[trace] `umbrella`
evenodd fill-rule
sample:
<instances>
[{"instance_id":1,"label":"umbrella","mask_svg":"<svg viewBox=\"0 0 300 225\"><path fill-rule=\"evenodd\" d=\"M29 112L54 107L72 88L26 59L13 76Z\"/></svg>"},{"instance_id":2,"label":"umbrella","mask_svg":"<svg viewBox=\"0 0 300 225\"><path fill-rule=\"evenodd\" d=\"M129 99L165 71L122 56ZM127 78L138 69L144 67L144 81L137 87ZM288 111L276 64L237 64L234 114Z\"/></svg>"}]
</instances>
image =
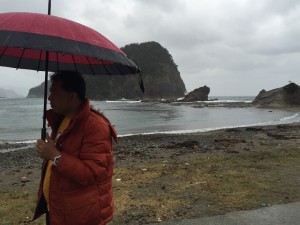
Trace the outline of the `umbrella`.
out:
<instances>
[{"instance_id":1,"label":"umbrella","mask_svg":"<svg viewBox=\"0 0 300 225\"><path fill-rule=\"evenodd\" d=\"M0 13L0 66L2 66L40 71L45 71L44 113L43 118L42 139L45 139L46 128L46 121L45 114L47 105L48 71L56 72L64 70L80 72L84 74L101 75L123 75L141 73L137 65L131 60L114 44L98 32L88 27L70 20L54 16L50 16L51 12L51 2L49 0L48 15L35 13ZM140 85L143 91L143 83L141 79Z\"/></svg>"}]
</instances>

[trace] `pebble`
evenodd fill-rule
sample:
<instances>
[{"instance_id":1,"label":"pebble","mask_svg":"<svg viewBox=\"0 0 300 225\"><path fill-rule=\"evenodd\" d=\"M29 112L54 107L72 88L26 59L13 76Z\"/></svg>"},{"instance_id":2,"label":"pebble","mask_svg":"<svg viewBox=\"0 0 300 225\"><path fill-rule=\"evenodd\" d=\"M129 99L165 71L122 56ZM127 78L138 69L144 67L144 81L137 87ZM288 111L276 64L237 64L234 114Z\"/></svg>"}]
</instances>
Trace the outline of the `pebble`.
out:
<instances>
[{"instance_id":1,"label":"pebble","mask_svg":"<svg viewBox=\"0 0 300 225\"><path fill-rule=\"evenodd\" d=\"M31 181L26 177L24 176L20 178L20 182L22 183L26 183Z\"/></svg>"},{"instance_id":2,"label":"pebble","mask_svg":"<svg viewBox=\"0 0 300 225\"><path fill-rule=\"evenodd\" d=\"M260 205L263 207L267 207L271 205L269 204L264 203Z\"/></svg>"}]
</instances>

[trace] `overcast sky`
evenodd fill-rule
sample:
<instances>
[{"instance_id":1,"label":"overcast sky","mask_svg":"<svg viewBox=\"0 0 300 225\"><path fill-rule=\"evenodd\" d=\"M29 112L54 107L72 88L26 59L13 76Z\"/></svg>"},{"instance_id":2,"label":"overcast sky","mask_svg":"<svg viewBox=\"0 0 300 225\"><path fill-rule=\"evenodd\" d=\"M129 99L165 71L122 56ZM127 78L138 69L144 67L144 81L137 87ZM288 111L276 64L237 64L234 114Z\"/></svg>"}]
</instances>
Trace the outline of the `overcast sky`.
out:
<instances>
[{"instance_id":1,"label":"overcast sky","mask_svg":"<svg viewBox=\"0 0 300 225\"><path fill-rule=\"evenodd\" d=\"M157 41L170 52L173 57L188 91L207 84L211 89L210 96L251 95L257 95L262 88L268 90L286 85L290 81L299 84L300 58L300 0L294 0L87 0L52 0L52 14L58 16L70 19L88 26L98 31L120 47L132 43L138 43L150 41ZM0 67L0 88L11 88L24 95L28 94L28 89L41 83L45 73ZM47 13L48 0L0 0L0 12L10 12L19 11Z\"/></svg>"}]
</instances>

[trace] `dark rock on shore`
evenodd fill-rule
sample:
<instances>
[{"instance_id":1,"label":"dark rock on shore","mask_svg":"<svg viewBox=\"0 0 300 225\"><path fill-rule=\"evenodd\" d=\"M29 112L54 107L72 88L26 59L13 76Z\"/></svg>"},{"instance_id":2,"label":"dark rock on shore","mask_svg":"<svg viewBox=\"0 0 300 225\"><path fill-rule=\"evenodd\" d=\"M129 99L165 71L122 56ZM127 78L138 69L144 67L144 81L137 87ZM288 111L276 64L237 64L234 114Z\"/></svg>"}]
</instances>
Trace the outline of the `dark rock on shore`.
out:
<instances>
[{"instance_id":1,"label":"dark rock on shore","mask_svg":"<svg viewBox=\"0 0 300 225\"><path fill-rule=\"evenodd\" d=\"M183 148L187 148L194 149L199 146L199 142L194 140L187 140L189 141L185 141L180 143L175 143L174 145L170 145L166 146L168 149Z\"/></svg>"},{"instance_id":2,"label":"dark rock on shore","mask_svg":"<svg viewBox=\"0 0 300 225\"><path fill-rule=\"evenodd\" d=\"M205 86L198 88L187 94L181 101L183 102L187 102L204 101L208 101L208 95L210 92L210 88L206 86Z\"/></svg>"},{"instance_id":3,"label":"dark rock on shore","mask_svg":"<svg viewBox=\"0 0 300 225\"><path fill-rule=\"evenodd\" d=\"M264 90L260 91L260 92L254 100L252 105L261 106L281 107L286 106L300 106L300 88L297 84L293 83L291 83L287 85L286 86L268 91Z\"/></svg>"},{"instance_id":4,"label":"dark rock on shore","mask_svg":"<svg viewBox=\"0 0 300 225\"><path fill-rule=\"evenodd\" d=\"M232 144L241 143L245 143L247 142L243 139L239 138L221 138L219 139L215 139L215 142L218 143L225 143Z\"/></svg>"},{"instance_id":5,"label":"dark rock on shore","mask_svg":"<svg viewBox=\"0 0 300 225\"><path fill-rule=\"evenodd\" d=\"M260 128L254 127L248 127L244 130L247 131L255 131L256 132L263 131L263 128L258 127Z\"/></svg>"}]
</instances>

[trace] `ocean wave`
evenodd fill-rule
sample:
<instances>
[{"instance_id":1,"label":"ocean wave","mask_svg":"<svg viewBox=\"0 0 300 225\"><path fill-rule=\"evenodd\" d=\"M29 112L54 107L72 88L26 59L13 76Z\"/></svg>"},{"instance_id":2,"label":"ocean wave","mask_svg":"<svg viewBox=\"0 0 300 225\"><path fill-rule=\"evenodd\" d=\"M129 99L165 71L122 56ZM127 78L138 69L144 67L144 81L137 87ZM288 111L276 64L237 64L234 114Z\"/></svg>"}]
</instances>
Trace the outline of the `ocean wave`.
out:
<instances>
[{"instance_id":1,"label":"ocean wave","mask_svg":"<svg viewBox=\"0 0 300 225\"><path fill-rule=\"evenodd\" d=\"M32 144L36 142L38 140L25 140L23 141L12 141L6 142L9 144Z\"/></svg>"},{"instance_id":2,"label":"ocean wave","mask_svg":"<svg viewBox=\"0 0 300 225\"><path fill-rule=\"evenodd\" d=\"M227 104L232 103L252 103L252 101L248 100L210 100L208 101L203 101L187 102L180 102L182 101L174 102L171 103L175 104L186 104L199 103L214 104L219 103L224 104L229 103Z\"/></svg>"},{"instance_id":3,"label":"ocean wave","mask_svg":"<svg viewBox=\"0 0 300 225\"><path fill-rule=\"evenodd\" d=\"M108 100L104 102L109 103L130 103L128 104L135 103L140 103L143 101L139 100L138 101L128 100L124 100L112 101L108 101Z\"/></svg>"},{"instance_id":4,"label":"ocean wave","mask_svg":"<svg viewBox=\"0 0 300 225\"><path fill-rule=\"evenodd\" d=\"M211 100L209 101L196 101L199 103L209 103L207 104L214 103L250 103L253 101L245 100Z\"/></svg>"},{"instance_id":5,"label":"ocean wave","mask_svg":"<svg viewBox=\"0 0 300 225\"><path fill-rule=\"evenodd\" d=\"M280 121L284 121L294 119L300 116L298 115L300 114L296 113L294 115L287 117L285 117L279 120Z\"/></svg>"},{"instance_id":6,"label":"ocean wave","mask_svg":"<svg viewBox=\"0 0 300 225\"><path fill-rule=\"evenodd\" d=\"M16 151L21 150L30 149L28 148L33 148L34 146L34 144L29 144L31 145L20 146L22 147L17 146L19 147L14 147L12 146L8 148L6 148L0 149L0 153L4 153ZM16 143L11 143L14 144Z\"/></svg>"}]
</instances>

